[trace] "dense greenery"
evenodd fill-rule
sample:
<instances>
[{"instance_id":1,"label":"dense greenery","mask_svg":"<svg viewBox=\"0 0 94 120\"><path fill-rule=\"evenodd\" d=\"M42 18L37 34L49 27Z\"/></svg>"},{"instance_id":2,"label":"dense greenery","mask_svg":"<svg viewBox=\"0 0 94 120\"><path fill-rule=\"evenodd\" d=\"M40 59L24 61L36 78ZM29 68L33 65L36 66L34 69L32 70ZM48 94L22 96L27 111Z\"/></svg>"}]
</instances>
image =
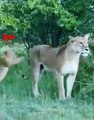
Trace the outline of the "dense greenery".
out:
<instances>
[{"instance_id":1,"label":"dense greenery","mask_svg":"<svg viewBox=\"0 0 94 120\"><path fill-rule=\"evenodd\" d=\"M66 1L60 0L15 0L16 1L12 0L10 1L8 0L4 1L2 1L0 5L0 21L1 25L0 30L1 28L1 33L4 32L11 33L12 31L19 40L24 39L27 41L25 42L31 42L31 44L35 44L42 43L51 44L52 46L56 46L63 42L61 41L64 39L66 39L67 40L69 35L76 35L80 34L93 33L94 31L94 26L93 28L94 22L94 13L93 15L94 9L94 1L92 0L88 1L82 0L84 1L68 0L64 0Z\"/></svg>"}]
</instances>

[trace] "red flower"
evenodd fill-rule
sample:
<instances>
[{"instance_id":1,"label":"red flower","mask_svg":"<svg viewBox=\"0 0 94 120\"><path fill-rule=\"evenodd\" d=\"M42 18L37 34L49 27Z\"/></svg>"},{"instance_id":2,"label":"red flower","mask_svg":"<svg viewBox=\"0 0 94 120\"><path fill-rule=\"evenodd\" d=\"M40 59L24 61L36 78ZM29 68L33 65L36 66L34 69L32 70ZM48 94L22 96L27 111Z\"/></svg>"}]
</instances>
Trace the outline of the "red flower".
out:
<instances>
[{"instance_id":1,"label":"red flower","mask_svg":"<svg viewBox=\"0 0 94 120\"><path fill-rule=\"evenodd\" d=\"M2 40L5 41L7 41L9 36L7 34L3 34L2 36Z\"/></svg>"},{"instance_id":2,"label":"red flower","mask_svg":"<svg viewBox=\"0 0 94 120\"><path fill-rule=\"evenodd\" d=\"M9 39L12 40L14 39L14 35L12 35L8 36Z\"/></svg>"}]
</instances>

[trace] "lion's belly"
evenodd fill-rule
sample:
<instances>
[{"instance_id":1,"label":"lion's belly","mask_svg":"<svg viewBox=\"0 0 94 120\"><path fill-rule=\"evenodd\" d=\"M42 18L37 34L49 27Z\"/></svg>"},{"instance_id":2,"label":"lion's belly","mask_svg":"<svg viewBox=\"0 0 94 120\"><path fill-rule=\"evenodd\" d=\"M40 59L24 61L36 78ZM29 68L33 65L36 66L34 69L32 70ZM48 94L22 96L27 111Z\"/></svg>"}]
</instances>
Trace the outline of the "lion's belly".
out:
<instances>
[{"instance_id":1,"label":"lion's belly","mask_svg":"<svg viewBox=\"0 0 94 120\"><path fill-rule=\"evenodd\" d=\"M75 74L73 73L77 72L78 68L78 63L76 62L77 63L73 62L66 62L66 63L61 69L61 73L64 74Z\"/></svg>"},{"instance_id":2,"label":"lion's belly","mask_svg":"<svg viewBox=\"0 0 94 120\"><path fill-rule=\"evenodd\" d=\"M54 69L44 65L44 69L47 71L52 72L53 70Z\"/></svg>"}]
</instances>

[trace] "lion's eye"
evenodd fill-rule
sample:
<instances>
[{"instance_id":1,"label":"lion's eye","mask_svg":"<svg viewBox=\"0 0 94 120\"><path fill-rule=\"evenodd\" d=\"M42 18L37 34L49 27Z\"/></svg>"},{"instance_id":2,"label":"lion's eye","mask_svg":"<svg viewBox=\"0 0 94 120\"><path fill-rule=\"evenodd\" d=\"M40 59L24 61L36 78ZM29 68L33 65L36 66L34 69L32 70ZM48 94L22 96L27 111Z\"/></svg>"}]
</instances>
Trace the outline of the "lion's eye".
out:
<instances>
[{"instance_id":1,"label":"lion's eye","mask_svg":"<svg viewBox=\"0 0 94 120\"><path fill-rule=\"evenodd\" d=\"M80 42L81 45L84 43Z\"/></svg>"}]
</instances>

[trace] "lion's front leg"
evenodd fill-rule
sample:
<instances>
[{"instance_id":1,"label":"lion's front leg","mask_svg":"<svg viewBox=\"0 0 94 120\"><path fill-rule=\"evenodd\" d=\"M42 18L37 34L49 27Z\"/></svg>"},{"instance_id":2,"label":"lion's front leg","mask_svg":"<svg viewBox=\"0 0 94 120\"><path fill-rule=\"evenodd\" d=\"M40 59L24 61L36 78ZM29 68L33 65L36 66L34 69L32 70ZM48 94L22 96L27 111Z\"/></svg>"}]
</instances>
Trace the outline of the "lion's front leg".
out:
<instances>
[{"instance_id":1,"label":"lion's front leg","mask_svg":"<svg viewBox=\"0 0 94 120\"><path fill-rule=\"evenodd\" d=\"M67 79L67 92L66 96L67 98L71 98L71 94L74 83L75 82L76 74L70 74Z\"/></svg>"},{"instance_id":2,"label":"lion's front leg","mask_svg":"<svg viewBox=\"0 0 94 120\"><path fill-rule=\"evenodd\" d=\"M58 88L59 100L65 100L65 95L64 82L64 76L62 75L58 75L60 74L56 75L57 82Z\"/></svg>"},{"instance_id":3,"label":"lion's front leg","mask_svg":"<svg viewBox=\"0 0 94 120\"><path fill-rule=\"evenodd\" d=\"M0 70L0 82L4 79L8 72L9 68L7 67L1 67Z\"/></svg>"}]
</instances>

